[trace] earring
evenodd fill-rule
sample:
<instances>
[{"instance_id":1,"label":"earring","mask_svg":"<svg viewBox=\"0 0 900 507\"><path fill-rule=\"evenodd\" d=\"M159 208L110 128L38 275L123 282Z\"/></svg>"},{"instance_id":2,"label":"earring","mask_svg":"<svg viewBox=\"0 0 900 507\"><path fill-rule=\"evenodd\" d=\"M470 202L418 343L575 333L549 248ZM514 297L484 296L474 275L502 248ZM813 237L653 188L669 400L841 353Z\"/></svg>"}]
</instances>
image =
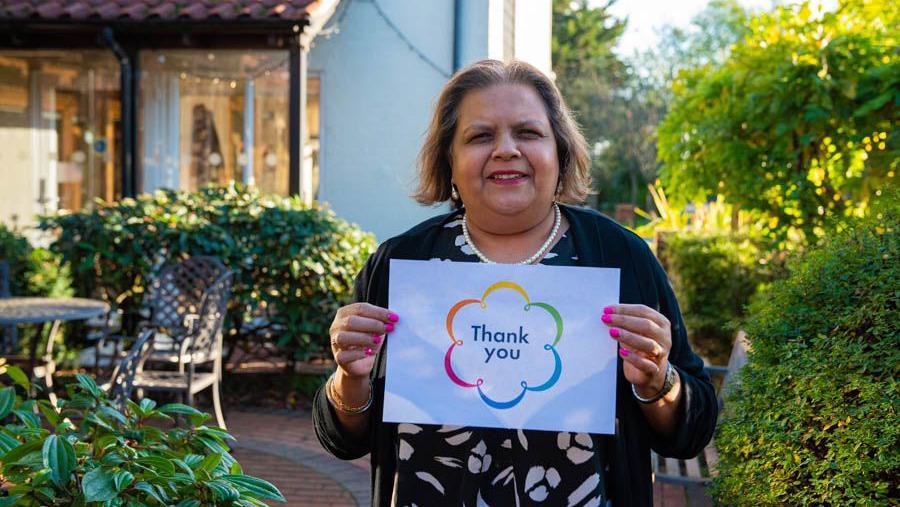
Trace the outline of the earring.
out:
<instances>
[{"instance_id":1,"label":"earring","mask_svg":"<svg viewBox=\"0 0 900 507\"><path fill-rule=\"evenodd\" d=\"M559 181L557 185L556 192L556 197L559 197L562 191L562 186L563 188L562 181Z\"/></svg>"},{"instance_id":2,"label":"earring","mask_svg":"<svg viewBox=\"0 0 900 507\"><path fill-rule=\"evenodd\" d=\"M458 192L456 186L451 184L451 197L454 201L458 201L460 197Z\"/></svg>"}]
</instances>

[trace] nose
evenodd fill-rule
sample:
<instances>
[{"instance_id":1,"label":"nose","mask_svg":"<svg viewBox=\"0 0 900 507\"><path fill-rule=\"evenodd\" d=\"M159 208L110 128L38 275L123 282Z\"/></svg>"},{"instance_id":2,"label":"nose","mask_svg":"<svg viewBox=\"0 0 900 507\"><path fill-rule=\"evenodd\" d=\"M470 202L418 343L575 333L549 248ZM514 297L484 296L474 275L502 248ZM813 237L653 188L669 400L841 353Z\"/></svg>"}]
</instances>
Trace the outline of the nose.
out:
<instances>
[{"instance_id":1,"label":"nose","mask_svg":"<svg viewBox=\"0 0 900 507\"><path fill-rule=\"evenodd\" d=\"M498 160L509 160L520 157L521 153L518 149L516 141L510 132L504 132L496 137L496 143L491 157Z\"/></svg>"}]
</instances>

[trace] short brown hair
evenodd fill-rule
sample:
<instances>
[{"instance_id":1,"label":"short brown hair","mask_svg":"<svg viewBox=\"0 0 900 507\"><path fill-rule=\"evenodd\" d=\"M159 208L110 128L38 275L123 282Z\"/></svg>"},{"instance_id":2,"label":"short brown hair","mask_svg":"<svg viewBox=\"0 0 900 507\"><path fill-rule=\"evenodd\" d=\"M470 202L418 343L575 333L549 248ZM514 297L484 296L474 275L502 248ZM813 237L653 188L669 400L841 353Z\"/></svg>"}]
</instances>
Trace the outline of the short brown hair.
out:
<instances>
[{"instance_id":1,"label":"short brown hair","mask_svg":"<svg viewBox=\"0 0 900 507\"><path fill-rule=\"evenodd\" d=\"M590 192L590 158L586 141L558 89L548 77L531 65L520 61L502 62L497 60L485 59L472 64L458 71L443 88L434 111L418 161L418 188L413 196L419 203L430 205L451 200L451 182L452 170L450 152L458 121L461 102L468 92L500 84L522 84L532 87L543 101L556 142L560 174L561 190L558 198L561 202L582 203ZM454 206L459 207L462 203L453 201Z\"/></svg>"}]
</instances>

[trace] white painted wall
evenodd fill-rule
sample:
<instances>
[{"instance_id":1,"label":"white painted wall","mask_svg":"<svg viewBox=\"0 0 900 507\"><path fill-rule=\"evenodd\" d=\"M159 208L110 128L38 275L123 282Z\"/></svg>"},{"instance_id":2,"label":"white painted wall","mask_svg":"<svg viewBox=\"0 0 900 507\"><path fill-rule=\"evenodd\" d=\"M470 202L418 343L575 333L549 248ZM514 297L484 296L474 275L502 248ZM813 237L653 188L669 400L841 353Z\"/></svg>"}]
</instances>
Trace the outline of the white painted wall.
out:
<instances>
[{"instance_id":1,"label":"white painted wall","mask_svg":"<svg viewBox=\"0 0 900 507\"><path fill-rule=\"evenodd\" d=\"M515 10L515 58L530 63L546 74L551 75L552 0L517 0Z\"/></svg>"},{"instance_id":2,"label":"white painted wall","mask_svg":"<svg viewBox=\"0 0 900 507\"><path fill-rule=\"evenodd\" d=\"M372 0L354 0L344 15L337 32L315 38L309 57L309 72L321 77L321 140L319 200L330 204L338 215L374 233L380 241L402 232L424 219L447 210L420 206L410 198L416 184L415 163L437 96L453 69L453 0L375 0L384 13L411 42L439 68L433 68L415 53L379 15ZM461 60L464 65L486 57L502 58L503 0L461 0ZM531 27L516 22L516 51L518 56L521 30L523 57L544 68L549 68L549 32L550 0L519 0L519 4L534 2L543 6L547 35L544 39L540 8L519 7L528 23L539 23L537 41L528 40ZM540 49L540 40L546 39L545 56ZM331 22L341 16L340 8Z\"/></svg>"}]
</instances>

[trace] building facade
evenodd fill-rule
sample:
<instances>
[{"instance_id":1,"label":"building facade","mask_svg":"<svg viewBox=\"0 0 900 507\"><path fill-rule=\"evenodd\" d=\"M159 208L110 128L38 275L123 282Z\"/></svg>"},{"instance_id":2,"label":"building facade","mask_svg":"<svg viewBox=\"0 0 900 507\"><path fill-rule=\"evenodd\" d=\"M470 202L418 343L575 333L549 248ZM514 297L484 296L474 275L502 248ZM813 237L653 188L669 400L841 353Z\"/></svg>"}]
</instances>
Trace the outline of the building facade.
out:
<instances>
[{"instance_id":1,"label":"building facade","mask_svg":"<svg viewBox=\"0 0 900 507\"><path fill-rule=\"evenodd\" d=\"M551 0L160 0L151 2L68 0L0 0L0 147L0 222L25 229L33 224L35 215L90 207L95 199L114 200L161 188L194 189L204 185L240 181L259 186L263 191L328 202L339 215L385 238L436 212L417 205L408 197L414 188L416 157L436 95L454 70L479 58L522 59L550 72Z\"/></svg>"}]
</instances>

